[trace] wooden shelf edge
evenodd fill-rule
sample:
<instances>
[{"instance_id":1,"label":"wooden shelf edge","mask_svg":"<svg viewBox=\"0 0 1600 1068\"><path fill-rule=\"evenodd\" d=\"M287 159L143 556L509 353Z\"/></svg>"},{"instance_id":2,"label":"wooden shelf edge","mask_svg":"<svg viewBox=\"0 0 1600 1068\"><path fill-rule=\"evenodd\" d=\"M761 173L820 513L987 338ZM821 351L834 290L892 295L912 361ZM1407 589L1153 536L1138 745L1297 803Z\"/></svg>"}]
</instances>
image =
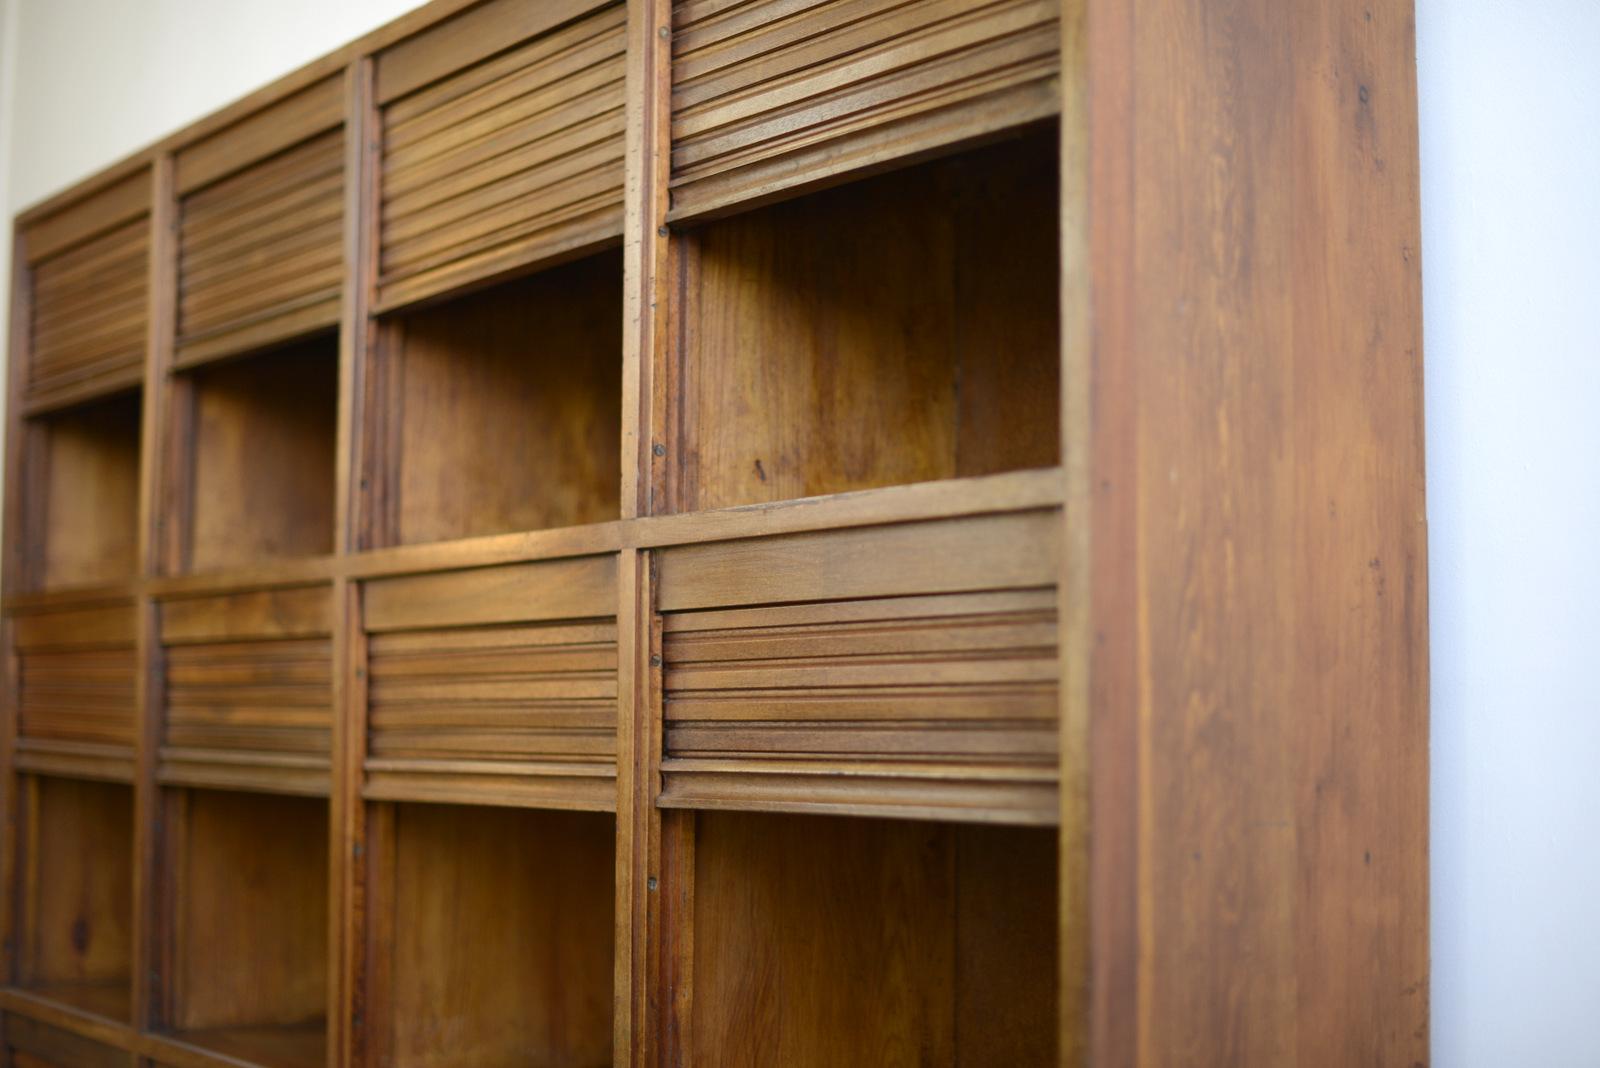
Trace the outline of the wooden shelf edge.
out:
<instances>
[{"instance_id":1,"label":"wooden shelf edge","mask_svg":"<svg viewBox=\"0 0 1600 1068\"><path fill-rule=\"evenodd\" d=\"M20 772L131 785L135 777L136 758L132 746L122 746L87 743L59 743L22 736L17 739L13 766Z\"/></svg>"},{"instance_id":2,"label":"wooden shelf edge","mask_svg":"<svg viewBox=\"0 0 1600 1068\"><path fill-rule=\"evenodd\" d=\"M138 1033L130 1023L117 1020L48 998L23 987L0 987L0 1010L17 1014L96 1042L133 1052L137 1047Z\"/></svg>"},{"instance_id":3,"label":"wooden shelf edge","mask_svg":"<svg viewBox=\"0 0 1600 1068\"><path fill-rule=\"evenodd\" d=\"M1059 91L1052 81L1014 86L951 106L915 114L878 126L861 151L840 152L860 135L847 134L799 149L756 159L732 169L672 178L672 206L666 217L675 227L696 225L972 149L1023 133L1059 115ZM972 124L957 137L945 137L934 124L960 114L972 115ZM802 165L806 160L823 161L809 168ZM811 175L796 181L795 173Z\"/></svg>"},{"instance_id":4,"label":"wooden shelf edge","mask_svg":"<svg viewBox=\"0 0 1600 1068\"><path fill-rule=\"evenodd\" d=\"M551 765L547 763L391 761L368 759L362 796L369 801L475 805L569 811L616 812L616 770L614 765Z\"/></svg>"},{"instance_id":5,"label":"wooden shelf edge","mask_svg":"<svg viewBox=\"0 0 1600 1068\"><path fill-rule=\"evenodd\" d=\"M330 792L331 766L327 758L307 758L296 755L260 752L202 752L163 750L157 770L157 782L164 786L198 788L327 798Z\"/></svg>"},{"instance_id":6,"label":"wooden shelf edge","mask_svg":"<svg viewBox=\"0 0 1600 1068\"><path fill-rule=\"evenodd\" d=\"M968 478L926 482L698 512L620 520L590 525L370 550L336 558L342 576L359 579L608 553L630 548L653 549L685 544L1054 508L1063 505L1064 477L1060 466Z\"/></svg>"},{"instance_id":7,"label":"wooden shelf edge","mask_svg":"<svg viewBox=\"0 0 1600 1068\"><path fill-rule=\"evenodd\" d=\"M1060 822L1059 788L1055 770L940 766L935 777L922 766L885 769L882 764L860 769L780 766L751 770L745 767L704 766L728 762L668 760L662 762L663 787L655 802L663 809L726 810L821 814L1031 826L1054 826Z\"/></svg>"},{"instance_id":8,"label":"wooden shelf edge","mask_svg":"<svg viewBox=\"0 0 1600 1068\"><path fill-rule=\"evenodd\" d=\"M277 1058L231 1053L206 1046L208 1036L227 1037L257 1033L266 1034L275 1031L288 1035L303 1033L321 1046L326 1044L326 1031L308 1027L218 1029L211 1031L177 1032L169 1033L147 1032L137 1035L137 1052L146 1057L157 1058L174 1068L298 1068L299 1062L290 1062ZM315 1063L322 1063L321 1057Z\"/></svg>"},{"instance_id":9,"label":"wooden shelf edge","mask_svg":"<svg viewBox=\"0 0 1600 1068\"><path fill-rule=\"evenodd\" d=\"M339 558L331 554L251 564L245 567L150 578L142 584L142 591L158 598L167 599L224 592L233 593L287 587L317 585L333 581L340 573Z\"/></svg>"},{"instance_id":10,"label":"wooden shelf edge","mask_svg":"<svg viewBox=\"0 0 1600 1068\"><path fill-rule=\"evenodd\" d=\"M131 578L121 583L49 590L25 591L6 594L0 603L6 615L17 615L66 609L133 604L138 597L141 585L139 580Z\"/></svg>"},{"instance_id":11,"label":"wooden shelf edge","mask_svg":"<svg viewBox=\"0 0 1600 1068\"><path fill-rule=\"evenodd\" d=\"M611 553L630 548L654 549L686 544L1055 508L1063 505L1064 477L1060 466L968 478L926 482L698 512L615 520L589 525L459 539L452 541L286 559L215 571L134 579L114 585L8 594L0 602L7 614L132 601L142 594L164 599L328 583L342 577L359 579Z\"/></svg>"},{"instance_id":12,"label":"wooden shelf edge","mask_svg":"<svg viewBox=\"0 0 1600 1068\"><path fill-rule=\"evenodd\" d=\"M124 369L102 374L85 380L44 389L29 389L22 402L22 414L27 417L47 416L79 406L124 394L142 390L144 382L142 363L129 370Z\"/></svg>"}]
</instances>

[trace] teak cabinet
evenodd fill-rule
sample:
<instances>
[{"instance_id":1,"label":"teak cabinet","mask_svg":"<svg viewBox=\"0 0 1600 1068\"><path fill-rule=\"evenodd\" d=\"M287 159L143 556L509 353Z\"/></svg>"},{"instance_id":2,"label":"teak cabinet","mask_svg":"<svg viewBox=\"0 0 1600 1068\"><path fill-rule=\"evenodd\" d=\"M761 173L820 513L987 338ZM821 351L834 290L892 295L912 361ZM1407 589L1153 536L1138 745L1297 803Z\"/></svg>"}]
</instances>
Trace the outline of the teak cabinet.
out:
<instances>
[{"instance_id":1,"label":"teak cabinet","mask_svg":"<svg viewBox=\"0 0 1600 1068\"><path fill-rule=\"evenodd\" d=\"M514 1065L1414 1065L1428 1060L1426 543L1422 468L1416 112L1410 4L1201 0L438 0L24 213L16 222L6 461L0 855L0 1064L39 1066L503 1068Z\"/></svg>"}]
</instances>

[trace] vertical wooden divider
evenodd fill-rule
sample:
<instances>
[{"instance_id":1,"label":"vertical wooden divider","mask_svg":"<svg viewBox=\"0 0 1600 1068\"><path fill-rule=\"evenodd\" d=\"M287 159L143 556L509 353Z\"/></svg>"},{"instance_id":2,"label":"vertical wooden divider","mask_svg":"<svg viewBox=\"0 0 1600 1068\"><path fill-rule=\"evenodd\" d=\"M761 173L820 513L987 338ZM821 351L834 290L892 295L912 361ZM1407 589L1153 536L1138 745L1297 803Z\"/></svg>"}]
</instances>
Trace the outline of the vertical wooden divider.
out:
<instances>
[{"instance_id":1,"label":"vertical wooden divider","mask_svg":"<svg viewBox=\"0 0 1600 1068\"><path fill-rule=\"evenodd\" d=\"M666 279L670 236L666 225L670 158L671 52L671 0L643 0L629 4L626 86L624 263L623 409L622 432L622 519L658 513L654 505L667 457L663 440L666 378Z\"/></svg>"},{"instance_id":2,"label":"vertical wooden divider","mask_svg":"<svg viewBox=\"0 0 1600 1068\"><path fill-rule=\"evenodd\" d=\"M0 553L0 594L15 594L23 575L23 540L13 533L20 530L24 483L22 393L29 353L30 290L27 266L21 242L11 233L11 298L8 343L9 361L5 382L5 477L3 511L5 544ZM0 717L0 982L15 983L17 924L16 880L17 804L20 796L13 766L18 716L11 714ZM4 657L0 694L9 710L18 708L19 686L11 620L0 621L0 656ZM0 1056L4 1056L5 1019L0 1016Z\"/></svg>"},{"instance_id":3,"label":"vertical wooden divider","mask_svg":"<svg viewBox=\"0 0 1600 1068\"><path fill-rule=\"evenodd\" d=\"M334 724L330 784L330 964L328 1034L329 1064L342 1066L357 1063L364 1012L364 922L366 914L365 811L361 790L366 744L366 652L358 584L342 576L334 584ZM346 69L344 251L345 267L340 337L339 400L336 459L335 554L344 557L363 541L356 527L364 521L363 482L368 460L362 445L376 261L378 127L374 99L374 62L369 56L356 59Z\"/></svg>"},{"instance_id":4,"label":"vertical wooden divider","mask_svg":"<svg viewBox=\"0 0 1600 1068\"><path fill-rule=\"evenodd\" d=\"M1089 166L1086 25L1087 0L1064 0L1061 11L1061 89L1059 182L1062 470L1065 478L1060 582L1057 588L1061 664L1058 862L1059 1064L1070 1067L1086 1063L1089 961L1088 834L1089 762L1088 758L1089 658L1093 635L1088 595L1092 561L1088 517L1092 506L1088 442L1092 332L1090 295L1087 203Z\"/></svg>"},{"instance_id":5,"label":"vertical wooden divider","mask_svg":"<svg viewBox=\"0 0 1600 1068\"><path fill-rule=\"evenodd\" d=\"M663 467L658 449L664 406L665 268L669 237L665 223L670 152L671 0L638 0L629 4L626 79L621 513L624 520L651 514ZM649 955L660 944L655 931L661 817L654 801L659 789L660 718L659 647L652 637L654 615L653 556L647 551L625 549L619 565L616 895L614 1065L654 1064L655 969Z\"/></svg>"},{"instance_id":6,"label":"vertical wooden divider","mask_svg":"<svg viewBox=\"0 0 1600 1068\"><path fill-rule=\"evenodd\" d=\"M137 598L137 669L135 689L134 868L133 1024L136 1029L153 1029L164 1023L165 990L171 979L165 972L166 912L162 906L162 867L165 810L156 778L162 709L164 702L158 610L151 595L142 588ZM169 563L169 484L174 480L168 411L172 402L170 369L175 343L177 290L177 206L173 155L168 151L154 159L152 175L149 306L142 418L138 536L140 573L147 578L160 573Z\"/></svg>"}]
</instances>

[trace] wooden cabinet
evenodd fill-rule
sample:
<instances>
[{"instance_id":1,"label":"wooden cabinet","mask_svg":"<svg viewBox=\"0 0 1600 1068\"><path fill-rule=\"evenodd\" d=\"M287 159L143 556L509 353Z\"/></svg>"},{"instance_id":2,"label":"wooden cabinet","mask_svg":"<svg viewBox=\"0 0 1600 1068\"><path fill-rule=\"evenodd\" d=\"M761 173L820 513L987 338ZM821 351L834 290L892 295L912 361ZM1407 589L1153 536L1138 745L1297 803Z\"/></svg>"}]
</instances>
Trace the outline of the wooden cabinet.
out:
<instances>
[{"instance_id":1,"label":"wooden cabinet","mask_svg":"<svg viewBox=\"0 0 1600 1068\"><path fill-rule=\"evenodd\" d=\"M1413 37L1408 8L1161 0L436 0L17 217L8 386L0 759L0 1061L20 1066L448 1068L876 1065L1413 1064L1427 1054L1427 654Z\"/></svg>"}]
</instances>

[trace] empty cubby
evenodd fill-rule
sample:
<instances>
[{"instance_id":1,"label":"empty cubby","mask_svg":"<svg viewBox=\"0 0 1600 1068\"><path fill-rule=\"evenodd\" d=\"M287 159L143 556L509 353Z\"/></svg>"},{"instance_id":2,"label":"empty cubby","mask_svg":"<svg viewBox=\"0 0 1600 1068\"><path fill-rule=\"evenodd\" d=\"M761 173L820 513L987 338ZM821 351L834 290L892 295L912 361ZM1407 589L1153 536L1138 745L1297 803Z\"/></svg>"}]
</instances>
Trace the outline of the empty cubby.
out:
<instances>
[{"instance_id":1,"label":"empty cubby","mask_svg":"<svg viewBox=\"0 0 1600 1068\"><path fill-rule=\"evenodd\" d=\"M334 547L334 524L339 344L335 335L324 334L278 349L196 370L187 376L190 428L187 560L190 570L214 570L283 558L329 553Z\"/></svg>"},{"instance_id":2,"label":"empty cubby","mask_svg":"<svg viewBox=\"0 0 1600 1068\"><path fill-rule=\"evenodd\" d=\"M675 510L687 511L1054 465L1059 462L1059 346L1057 142L1052 124L1020 137L693 227L675 244L677 283L672 288L676 377L669 481Z\"/></svg>"},{"instance_id":3,"label":"empty cubby","mask_svg":"<svg viewBox=\"0 0 1600 1068\"><path fill-rule=\"evenodd\" d=\"M612 250L446 301L390 315L380 323L378 338L383 403L373 406L372 448L381 471L371 503L373 544L410 544L611 520L619 515L620 463L622 285L621 254Z\"/></svg>"},{"instance_id":4,"label":"empty cubby","mask_svg":"<svg viewBox=\"0 0 1600 1068\"><path fill-rule=\"evenodd\" d=\"M132 843L133 833L133 790L125 784L30 775L21 781L19 791L23 814L20 846L24 875L19 899L16 984L44 998L87 1012L126 1023L130 1018L133 905Z\"/></svg>"},{"instance_id":5,"label":"empty cubby","mask_svg":"<svg viewBox=\"0 0 1600 1068\"><path fill-rule=\"evenodd\" d=\"M393 1068L511 1068L524 1065L594 1066L611 1064L615 819L610 814L465 806L401 803L376 806L369 846L373 907L369 929L368 1063Z\"/></svg>"},{"instance_id":6,"label":"empty cubby","mask_svg":"<svg viewBox=\"0 0 1600 1068\"><path fill-rule=\"evenodd\" d=\"M734 1066L800 1066L825 1064L1040 1065L1056 1063L1056 836L1053 829L736 812L702 812L694 815L692 894L668 883L669 900L692 900L692 963L677 978L675 1013L688 993L690 1019L676 1021L683 1063Z\"/></svg>"},{"instance_id":7,"label":"empty cubby","mask_svg":"<svg viewBox=\"0 0 1600 1068\"><path fill-rule=\"evenodd\" d=\"M164 872L167 882L162 1013L165 1029L188 1043L265 1068L295 1068L325 1063L328 959L329 814L326 800L299 797L195 789L169 791L166 802L168 836Z\"/></svg>"},{"instance_id":8,"label":"empty cubby","mask_svg":"<svg viewBox=\"0 0 1600 1068\"><path fill-rule=\"evenodd\" d=\"M28 423L25 493L25 549L24 578L29 587L51 589L123 582L137 574L141 402L138 391L123 393L34 419Z\"/></svg>"}]
</instances>

